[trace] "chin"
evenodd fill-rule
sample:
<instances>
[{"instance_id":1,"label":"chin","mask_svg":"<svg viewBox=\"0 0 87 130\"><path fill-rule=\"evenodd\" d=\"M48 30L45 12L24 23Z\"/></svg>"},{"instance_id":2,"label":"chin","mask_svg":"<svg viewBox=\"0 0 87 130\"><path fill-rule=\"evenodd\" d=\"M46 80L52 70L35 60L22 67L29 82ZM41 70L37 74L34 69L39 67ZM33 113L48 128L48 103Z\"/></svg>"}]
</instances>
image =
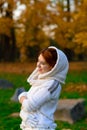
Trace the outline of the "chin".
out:
<instances>
[{"instance_id":1,"label":"chin","mask_svg":"<svg viewBox=\"0 0 87 130\"><path fill-rule=\"evenodd\" d=\"M44 74L41 72L39 72L39 74Z\"/></svg>"},{"instance_id":2,"label":"chin","mask_svg":"<svg viewBox=\"0 0 87 130\"><path fill-rule=\"evenodd\" d=\"M38 73L41 74L42 74L42 72L38 70Z\"/></svg>"}]
</instances>

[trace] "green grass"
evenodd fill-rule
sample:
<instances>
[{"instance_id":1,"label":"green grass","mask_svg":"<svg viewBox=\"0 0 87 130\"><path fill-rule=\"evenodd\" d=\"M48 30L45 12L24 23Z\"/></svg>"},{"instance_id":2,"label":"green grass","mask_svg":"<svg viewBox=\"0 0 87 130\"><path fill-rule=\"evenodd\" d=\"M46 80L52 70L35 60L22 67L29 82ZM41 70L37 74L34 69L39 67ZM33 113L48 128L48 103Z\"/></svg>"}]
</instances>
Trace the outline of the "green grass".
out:
<instances>
[{"instance_id":1,"label":"green grass","mask_svg":"<svg viewBox=\"0 0 87 130\"><path fill-rule=\"evenodd\" d=\"M0 89L0 130L20 130L20 125L21 119L18 117L11 117L10 114L17 112L21 111L20 110L20 104L17 102L15 102L11 101L11 97L12 97L16 89L16 88L21 87L25 87L26 90L30 89L29 88L29 84L26 82L28 75L17 74L3 73L4 74L0 74L0 79L4 79L3 78L8 80L9 81L13 83L14 87L11 89ZM86 102L85 103L86 111L87 109L87 90L86 92L82 92L76 91L74 90L70 92L69 91L65 91L68 90L65 88L69 87L69 84L73 84L71 85L78 84L76 85L86 84L87 86L87 71L81 71L79 72L69 72L66 80L66 85L63 86L62 92L60 98L84 98ZM87 116L73 124L69 124L68 122L56 121L56 122L58 125L59 126L55 129L58 130L66 129L77 130L87 130Z\"/></svg>"},{"instance_id":2,"label":"green grass","mask_svg":"<svg viewBox=\"0 0 87 130\"><path fill-rule=\"evenodd\" d=\"M66 79L66 83L86 83L87 85L87 71L72 71L70 72L69 72Z\"/></svg>"}]
</instances>

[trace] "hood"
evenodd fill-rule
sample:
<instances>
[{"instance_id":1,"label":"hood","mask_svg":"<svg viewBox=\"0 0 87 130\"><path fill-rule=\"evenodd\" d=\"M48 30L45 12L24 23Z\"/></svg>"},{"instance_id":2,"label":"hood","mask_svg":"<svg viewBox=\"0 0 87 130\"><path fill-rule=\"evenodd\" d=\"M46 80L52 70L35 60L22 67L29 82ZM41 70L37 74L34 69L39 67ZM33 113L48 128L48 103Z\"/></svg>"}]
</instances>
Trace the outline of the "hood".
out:
<instances>
[{"instance_id":1,"label":"hood","mask_svg":"<svg viewBox=\"0 0 87 130\"><path fill-rule=\"evenodd\" d=\"M52 69L52 70L46 73L38 75L37 67L35 70L30 76L28 79L28 83L29 82L32 80L36 80L37 78L40 79L47 79L58 80L59 82L64 84L65 82L66 76L68 71L69 65L66 55L60 50L53 46L48 47L51 48L52 48L56 50L57 54L57 60L55 65Z\"/></svg>"}]
</instances>

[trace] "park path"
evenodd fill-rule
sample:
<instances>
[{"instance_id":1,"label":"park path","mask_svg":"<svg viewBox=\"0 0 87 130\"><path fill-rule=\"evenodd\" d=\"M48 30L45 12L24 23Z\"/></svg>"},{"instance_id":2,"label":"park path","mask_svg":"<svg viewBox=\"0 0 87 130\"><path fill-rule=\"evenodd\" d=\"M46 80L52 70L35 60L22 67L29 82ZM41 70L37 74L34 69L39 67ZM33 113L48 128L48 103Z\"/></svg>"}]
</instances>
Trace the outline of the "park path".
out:
<instances>
[{"instance_id":1,"label":"park path","mask_svg":"<svg viewBox=\"0 0 87 130\"><path fill-rule=\"evenodd\" d=\"M36 63L35 62L31 62L23 63L15 62L17 63L0 63L0 73L6 72L6 73L10 72L8 73L15 73L22 74L23 73L28 74L32 72L36 66ZM69 65L69 71L76 71L87 70L87 62L70 62Z\"/></svg>"}]
</instances>

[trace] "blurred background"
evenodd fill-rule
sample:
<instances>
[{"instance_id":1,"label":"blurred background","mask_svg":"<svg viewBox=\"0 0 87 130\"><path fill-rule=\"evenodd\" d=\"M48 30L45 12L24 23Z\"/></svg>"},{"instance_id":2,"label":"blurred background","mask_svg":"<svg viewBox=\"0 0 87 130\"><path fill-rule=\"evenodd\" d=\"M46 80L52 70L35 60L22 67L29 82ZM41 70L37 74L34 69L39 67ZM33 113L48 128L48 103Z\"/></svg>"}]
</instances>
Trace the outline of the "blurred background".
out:
<instances>
[{"instance_id":1,"label":"blurred background","mask_svg":"<svg viewBox=\"0 0 87 130\"><path fill-rule=\"evenodd\" d=\"M63 50L66 54L70 62L71 61L87 61L87 9L87 1L85 0L0 0L0 61L8 61L12 62L15 61L19 61L23 62L28 61L35 59L38 53L38 51L50 45L53 45Z\"/></svg>"},{"instance_id":2,"label":"blurred background","mask_svg":"<svg viewBox=\"0 0 87 130\"><path fill-rule=\"evenodd\" d=\"M83 107L80 107L76 109L77 117L81 115L82 111L81 111L84 107L85 111L83 118L82 115L77 121L72 124L66 121L62 121L58 120L56 122L58 125L56 130L87 130L87 0L0 0L0 130L20 130L20 124L21 120L19 116L20 106L19 102L13 101L11 100L16 90L21 88L25 88L25 90L29 90L30 86L27 82L28 77L35 67L38 54L38 52L46 47L51 46L55 46L62 50L66 54L69 61L69 71L66 80L66 84L62 86L62 91L60 99L70 99L74 99L75 101L78 99L84 99ZM66 107L69 108L69 105ZM66 118L67 120L67 115Z\"/></svg>"}]
</instances>

